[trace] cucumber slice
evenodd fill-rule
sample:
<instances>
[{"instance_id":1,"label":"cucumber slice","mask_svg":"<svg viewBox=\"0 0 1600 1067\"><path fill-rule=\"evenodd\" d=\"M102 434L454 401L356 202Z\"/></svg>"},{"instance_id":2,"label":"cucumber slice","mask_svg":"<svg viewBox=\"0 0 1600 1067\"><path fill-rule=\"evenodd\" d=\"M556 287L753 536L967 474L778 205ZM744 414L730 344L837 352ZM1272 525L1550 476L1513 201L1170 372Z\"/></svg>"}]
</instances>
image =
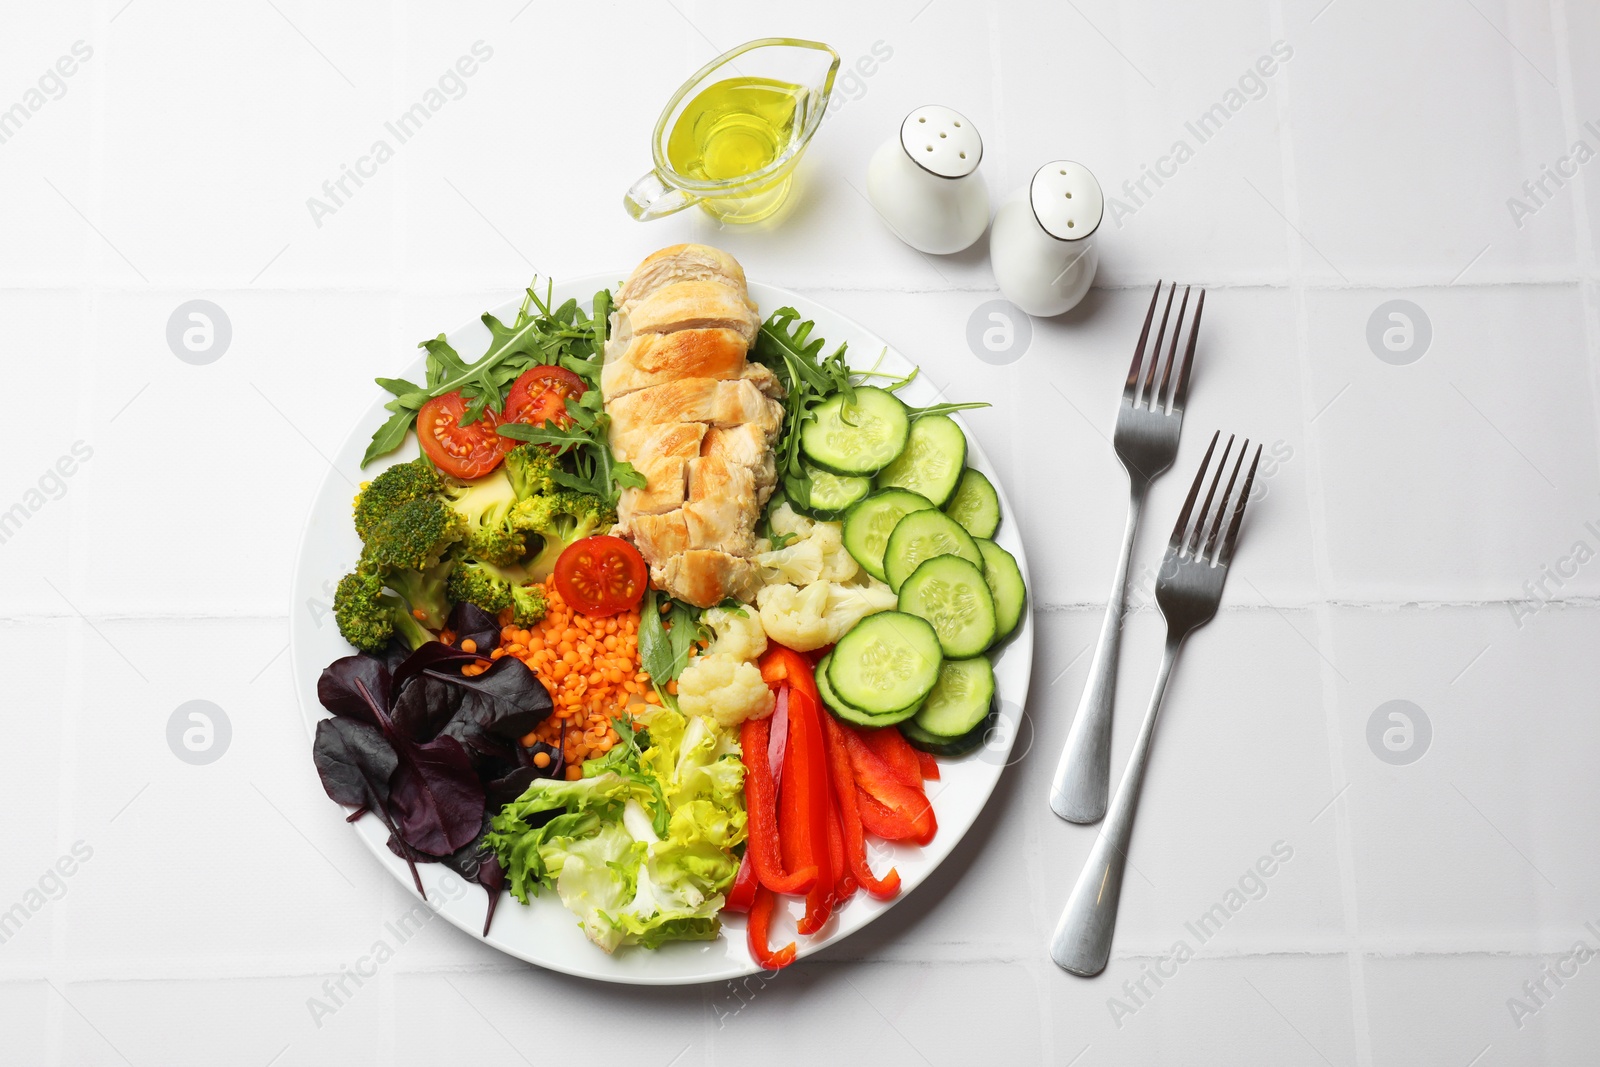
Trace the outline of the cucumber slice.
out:
<instances>
[{"instance_id":1,"label":"cucumber slice","mask_svg":"<svg viewBox=\"0 0 1600 1067\"><path fill-rule=\"evenodd\" d=\"M984 576L993 597L996 619L996 644L1007 637L1018 627L1026 602L1026 588L1020 569L1014 557L990 539L976 539L976 544L982 556Z\"/></svg>"},{"instance_id":2,"label":"cucumber slice","mask_svg":"<svg viewBox=\"0 0 1600 1067\"><path fill-rule=\"evenodd\" d=\"M957 520L975 538L992 538L999 527L1001 516L998 495L987 477L969 466L963 473L953 496L943 510Z\"/></svg>"},{"instance_id":3,"label":"cucumber slice","mask_svg":"<svg viewBox=\"0 0 1600 1067\"><path fill-rule=\"evenodd\" d=\"M913 721L902 722L899 727L904 737L913 747L937 756L952 758L965 755L982 747L985 743L996 716L992 713L972 730L958 738L945 738L922 731Z\"/></svg>"},{"instance_id":4,"label":"cucumber slice","mask_svg":"<svg viewBox=\"0 0 1600 1067\"><path fill-rule=\"evenodd\" d=\"M955 555L941 555L926 560L900 585L898 609L927 620L938 634L942 652L947 660L977 656L992 644L997 630L994 600L980 567Z\"/></svg>"},{"instance_id":5,"label":"cucumber slice","mask_svg":"<svg viewBox=\"0 0 1600 1067\"><path fill-rule=\"evenodd\" d=\"M941 508L954 496L965 465L967 446L966 435L949 416L933 415L917 419L911 426L904 449L897 458L878 473L874 483L880 488L899 487L919 493Z\"/></svg>"},{"instance_id":6,"label":"cucumber slice","mask_svg":"<svg viewBox=\"0 0 1600 1067\"><path fill-rule=\"evenodd\" d=\"M989 741L989 730L994 729L995 721L1000 715L1000 710L996 706L983 720L960 737L943 737L928 732L912 720L904 721L899 728L912 749L918 749L948 758L961 757L984 747L984 742Z\"/></svg>"},{"instance_id":7,"label":"cucumber slice","mask_svg":"<svg viewBox=\"0 0 1600 1067\"><path fill-rule=\"evenodd\" d=\"M912 512L901 519L888 538L884 554L884 569L887 583L898 593L903 583L923 561L941 555L956 555L981 568L982 558L972 537L954 519L936 510Z\"/></svg>"},{"instance_id":8,"label":"cucumber slice","mask_svg":"<svg viewBox=\"0 0 1600 1067\"><path fill-rule=\"evenodd\" d=\"M811 517L831 521L838 518L845 510L867 497L872 490L871 479L863 476L842 476L807 466L804 480L790 487L799 491L789 493L790 504ZM804 501L796 502L796 496L804 493Z\"/></svg>"},{"instance_id":9,"label":"cucumber slice","mask_svg":"<svg viewBox=\"0 0 1600 1067\"><path fill-rule=\"evenodd\" d=\"M933 504L918 494L903 490L888 490L876 493L849 509L844 518L842 538L844 546L861 567L878 580L885 580L884 555L889 536L904 516L913 512L933 509Z\"/></svg>"},{"instance_id":10,"label":"cucumber slice","mask_svg":"<svg viewBox=\"0 0 1600 1067\"><path fill-rule=\"evenodd\" d=\"M836 717L851 724L871 728L876 728L898 724L912 717L920 709L921 703L896 712L877 715L867 713L840 700L833 691L827 677L827 672L833 654L830 650L815 667L815 679L823 703Z\"/></svg>"},{"instance_id":11,"label":"cucumber slice","mask_svg":"<svg viewBox=\"0 0 1600 1067\"><path fill-rule=\"evenodd\" d=\"M913 721L918 730L925 734L947 741L964 737L987 720L993 707L995 692L995 682L992 667L986 657L976 656L963 659L945 660L940 669L938 681Z\"/></svg>"},{"instance_id":12,"label":"cucumber slice","mask_svg":"<svg viewBox=\"0 0 1600 1067\"><path fill-rule=\"evenodd\" d=\"M920 704L937 683L942 656L936 632L925 620L895 610L868 616L847 632L834 647L827 674L832 691L842 702L872 715L898 712Z\"/></svg>"},{"instance_id":13,"label":"cucumber slice","mask_svg":"<svg viewBox=\"0 0 1600 1067\"><path fill-rule=\"evenodd\" d=\"M830 396L812 409L812 419L801 428L801 448L807 459L817 467L841 475L871 475L889 465L905 450L910 427L909 415L903 403L891 393L874 387L856 388L854 404L841 393Z\"/></svg>"}]
</instances>

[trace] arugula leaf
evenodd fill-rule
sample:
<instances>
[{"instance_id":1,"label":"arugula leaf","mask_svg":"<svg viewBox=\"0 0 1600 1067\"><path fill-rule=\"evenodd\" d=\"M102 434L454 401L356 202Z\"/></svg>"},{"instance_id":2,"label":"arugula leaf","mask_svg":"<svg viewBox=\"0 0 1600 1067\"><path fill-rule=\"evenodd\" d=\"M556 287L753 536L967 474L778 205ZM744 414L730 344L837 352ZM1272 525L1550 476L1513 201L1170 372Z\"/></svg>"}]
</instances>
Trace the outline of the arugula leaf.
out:
<instances>
[{"instance_id":1,"label":"arugula leaf","mask_svg":"<svg viewBox=\"0 0 1600 1067\"><path fill-rule=\"evenodd\" d=\"M830 356L822 356L823 339L810 337L814 324L812 320L799 321L799 312L790 306L776 310L761 327L753 351L754 358L768 366L785 388L783 429L779 441L776 471L780 479L786 476L801 477L804 473L800 453L800 430L812 417L811 410L827 396L841 392L853 399L854 387L845 354L847 346L842 343Z\"/></svg>"},{"instance_id":2,"label":"arugula leaf","mask_svg":"<svg viewBox=\"0 0 1600 1067\"><path fill-rule=\"evenodd\" d=\"M480 419L484 411L501 412L508 387L532 365L551 364L573 367L592 387L597 386L610 302L608 290L596 295L594 316L586 315L576 300L569 300L552 311L549 294L554 288L547 283L544 299L530 285L516 315L509 324L486 312L481 318L490 333L490 344L481 358L469 363L449 344L443 333L418 344L427 352L425 382L421 385L403 379L379 378L376 383L396 397L385 406L393 415L375 434L363 459L363 466L399 447L414 422L416 412L431 399L459 390L467 404L461 422L468 425Z\"/></svg>"},{"instance_id":3,"label":"arugula leaf","mask_svg":"<svg viewBox=\"0 0 1600 1067\"><path fill-rule=\"evenodd\" d=\"M653 684L662 695L668 683L678 678L688 662L695 639L708 635L701 623L699 609L675 599L667 598L668 609L664 616L660 609L656 590L650 589L646 593L641 609L639 629L640 666L650 675Z\"/></svg>"}]
</instances>

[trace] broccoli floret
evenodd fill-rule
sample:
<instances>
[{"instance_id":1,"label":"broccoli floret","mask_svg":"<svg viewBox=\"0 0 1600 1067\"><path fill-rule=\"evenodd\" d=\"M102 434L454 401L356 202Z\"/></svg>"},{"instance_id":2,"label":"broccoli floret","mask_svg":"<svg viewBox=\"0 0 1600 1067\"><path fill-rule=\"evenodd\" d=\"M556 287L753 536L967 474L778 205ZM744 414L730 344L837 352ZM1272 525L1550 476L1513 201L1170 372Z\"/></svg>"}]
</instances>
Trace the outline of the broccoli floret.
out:
<instances>
[{"instance_id":1,"label":"broccoli floret","mask_svg":"<svg viewBox=\"0 0 1600 1067\"><path fill-rule=\"evenodd\" d=\"M609 528L616 521L616 514L600 497L571 490L559 489L551 492L533 496L517 504L511 515L512 525L518 529L536 533L543 539L538 555L527 565L528 573L537 581L542 581L552 573L558 556L573 542Z\"/></svg>"},{"instance_id":2,"label":"broccoli floret","mask_svg":"<svg viewBox=\"0 0 1600 1067\"><path fill-rule=\"evenodd\" d=\"M441 490L443 484L436 471L421 458L409 463L397 464L385 470L369 482L364 483L354 502L354 521L358 533L365 542L383 519L397 507L415 500L433 495Z\"/></svg>"},{"instance_id":3,"label":"broccoli floret","mask_svg":"<svg viewBox=\"0 0 1600 1067\"><path fill-rule=\"evenodd\" d=\"M533 496L558 491L560 487L551 476L556 467L556 461L550 452L542 446L523 442L505 456L504 469L518 500L525 500Z\"/></svg>"},{"instance_id":4,"label":"broccoli floret","mask_svg":"<svg viewBox=\"0 0 1600 1067\"><path fill-rule=\"evenodd\" d=\"M395 508L376 525L367 541L366 558L383 571L426 570L436 566L447 551L468 533L465 519L440 499L432 496L410 501Z\"/></svg>"},{"instance_id":5,"label":"broccoli floret","mask_svg":"<svg viewBox=\"0 0 1600 1067\"><path fill-rule=\"evenodd\" d=\"M507 565L518 561L527 553L525 534L513 528L509 520L511 511L518 499L511 481L503 471L498 469L485 477L466 484L446 486L444 494L450 505L466 522L463 550L472 558L500 565Z\"/></svg>"},{"instance_id":6,"label":"broccoli floret","mask_svg":"<svg viewBox=\"0 0 1600 1067\"><path fill-rule=\"evenodd\" d=\"M547 611L547 599L543 588L535 582L524 583L511 586L513 616L513 620L518 626L526 627L538 622L544 617Z\"/></svg>"},{"instance_id":7,"label":"broccoli floret","mask_svg":"<svg viewBox=\"0 0 1600 1067\"><path fill-rule=\"evenodd\" d=\"M452 572L447 588L451 601L472 603L496 615L509 607L513 622L520 626L530 626L544 617L546 605L543 589L524 574L506 570L478 560L462 560Z\"/></svg>"},{"instance_id":8,"label":"broccoli floret","mask_svg":"<svg viewBox=\"0 0 1600 1067\"><path fill-rule=\"evenodd\" d=\"M398 596L384 591L385 580L373 570L359 569L345 576L339 583L334 596L334 614L341 633L350 644L364 651L380 652L397 633L413 650L433 639L433 635L412 615L406 603Z\"/></svg>"},{"instance_id":9,"label":"broccoli floret","mask_svg":"<svg viewBox=\"0 0 1600 1067\"><path fill-rule=\"evenodd\" d=\"M451 601L447 593L448 580L458 563L455 559L447 557L432 565L419 569L400 569L384 571L383 577L387 586L401 597L409 606L413 615L433 631L443 629L449 614Z\"/></svg>"}]
</instances>

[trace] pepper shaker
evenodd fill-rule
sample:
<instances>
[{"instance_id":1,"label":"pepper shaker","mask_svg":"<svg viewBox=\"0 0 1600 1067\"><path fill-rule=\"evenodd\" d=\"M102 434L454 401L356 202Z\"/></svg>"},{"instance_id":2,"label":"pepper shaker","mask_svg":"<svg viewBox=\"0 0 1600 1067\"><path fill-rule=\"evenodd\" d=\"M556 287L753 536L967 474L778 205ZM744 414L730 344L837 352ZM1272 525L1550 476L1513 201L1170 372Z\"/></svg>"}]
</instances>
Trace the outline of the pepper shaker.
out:
<instances>
[{"instance_id":1,"label":"pepper shaker","mask_svg":"<svg viewBox=\"0 0 1600 1067\"><path fill-rule=\"evenodd\" d=\"M981 237L988 224L989 203L986 183L977 169L982 157L982 140L975 126L959 112L939 105L926 105L913 110L902 123L898 136L885 141L873 155L868 166L867 187L869 200L894 233L909 246L927 253L950 254L969 247Z\"/></svg>"},{"instance_id":2,"label":"pepper shaker","mask_svg":"<svg viewBox=\"0 0 1600 1067\"><path fill-rule=\"evenodd\" d=\"M1026 313L1037 316L1056 316L1074 307L1086 293L1096 273L1099 259L1094 238L1103 216L1103 193L1093 174L1080 163L1058 159L1039 168L1028 185L1017 192L997 211L990 237L991 265L1003 296Z\"/></svg>"}]
</instances>

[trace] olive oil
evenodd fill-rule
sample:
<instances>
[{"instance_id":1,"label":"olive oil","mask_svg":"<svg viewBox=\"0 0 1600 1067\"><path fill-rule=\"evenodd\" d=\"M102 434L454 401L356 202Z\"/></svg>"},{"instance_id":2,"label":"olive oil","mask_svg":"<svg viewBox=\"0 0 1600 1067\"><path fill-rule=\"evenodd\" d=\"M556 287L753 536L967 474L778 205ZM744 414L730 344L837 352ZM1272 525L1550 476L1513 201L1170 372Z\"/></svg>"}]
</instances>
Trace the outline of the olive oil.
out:
<instances>
[{"instance_id":1,"label":"olive oil","mask_svg":"<svg viewBox=\"0 0 1600 1067\"><path fill-rule=\"evenodd\" d=\"M733 182L760 173L782 157L797 134L809 91L801 86L768 78L738 77L713 83L693 97L680 113L666 140L667 163L679 174L697 181ZM787 174L765 187L748 191L753 195L770 192L774 211L788 187ZM741 217L749 218L758 206L748 202L740 206Z\"/></svg>"}]
</instances>

